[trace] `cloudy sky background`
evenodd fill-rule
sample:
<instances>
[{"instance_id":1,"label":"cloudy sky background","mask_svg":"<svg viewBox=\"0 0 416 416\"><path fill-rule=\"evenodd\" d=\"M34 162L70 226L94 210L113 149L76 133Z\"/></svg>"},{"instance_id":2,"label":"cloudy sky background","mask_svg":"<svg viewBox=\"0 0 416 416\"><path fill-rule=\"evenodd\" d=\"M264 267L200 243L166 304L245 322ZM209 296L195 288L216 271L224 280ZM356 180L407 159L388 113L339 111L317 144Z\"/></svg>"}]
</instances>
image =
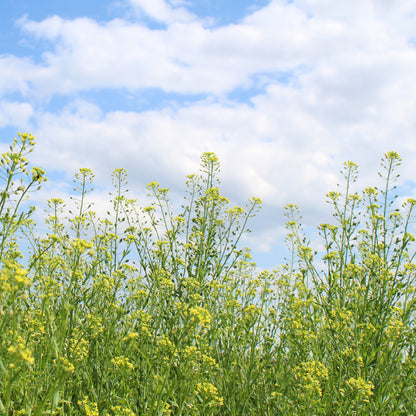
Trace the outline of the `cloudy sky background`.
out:
<instances>
[{"instance_id":1,"label":"cloudy sky background","mask_svg":"<svg viewBox=\"0 0 416 416\"><path fill-rule=\"evenodd\" d=\"M324 195L340 181L339 171L344 160L353 160L360 165L360 186L376 185L380 159L386 151L395 150L402 156L400 191L402 195L415 196L416 118L416 2L412 0L354 0L339 2L328 0L99 0L63 2L20 0L2 0L0 7L0 149L3 153L18 131L30 131L39 141L31 161L46 168L50 181L46 189L37 195L38 201L70 192L73 173L82 166L95 170L99 193L111 188L111 170L120 167L128 169L131 194L143 198L146 183L154 180L172 189L174 195L183 195L185 175L198 171L200 154L211 150L219 156L222 168L222 191L236 204L243 204L251 195L263 199L264 207L252 225L253 231L246 243L251 247L260 266L272 267L282 261L284 228L283 207L290 202L299 203L307 227L329 220Z\"/></svg>"}]
</instances>

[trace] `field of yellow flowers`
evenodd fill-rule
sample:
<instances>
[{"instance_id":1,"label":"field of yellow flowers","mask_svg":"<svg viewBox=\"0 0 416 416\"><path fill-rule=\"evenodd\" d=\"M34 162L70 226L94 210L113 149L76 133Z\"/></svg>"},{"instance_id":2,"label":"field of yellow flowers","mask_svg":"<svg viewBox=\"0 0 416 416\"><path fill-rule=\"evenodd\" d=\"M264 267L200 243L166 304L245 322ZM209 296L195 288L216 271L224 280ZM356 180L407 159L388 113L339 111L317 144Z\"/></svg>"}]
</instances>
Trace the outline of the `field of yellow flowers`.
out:
<instances>
[{"instance_id":1,"label":"field of yellow flowers","mask_svg":"<svg viewBox=\"0 0 416 416\"><path fill-rule=\"evenodd\" d=\"M387 153L382 161L383 189L367 188L360 195L349 191L357 176L357 166L351 162L344 163L344 191L327 194L334 213L334 224L320 224L319 229L325 249L317 256L302 233L298 207L287 206L287 241L293 261L274 271L257 272L248 250L240 247L240 239L262 202L253 197L244 208L231 206L219 190L219 162L213 153L202 154L200 174L187 176L187 191L180 210L170 201L168 190L153 182L147 186L153 203L143 208L127 195L127 174L122 168L113 172L112 212L100 219L86 202L86 195L92 191L93 171L84 168L75 173L77 212L69 212L63 199L49 199L48 232L38 236L32 216L34 208L24 209L31 191L39 188L46 177L42 168L30 168L27 157L35 145L34 136L20 133L8 152L1 156L0 177L0 415L136 416L187 415L267 416L304 415L416 415L415 278L414 239L410 232L416 201L409 199L400 208L392 194L400 157L394 152ZM29 247L30 254L23 257L20 244Z\"/></svg>"}]
</instances>

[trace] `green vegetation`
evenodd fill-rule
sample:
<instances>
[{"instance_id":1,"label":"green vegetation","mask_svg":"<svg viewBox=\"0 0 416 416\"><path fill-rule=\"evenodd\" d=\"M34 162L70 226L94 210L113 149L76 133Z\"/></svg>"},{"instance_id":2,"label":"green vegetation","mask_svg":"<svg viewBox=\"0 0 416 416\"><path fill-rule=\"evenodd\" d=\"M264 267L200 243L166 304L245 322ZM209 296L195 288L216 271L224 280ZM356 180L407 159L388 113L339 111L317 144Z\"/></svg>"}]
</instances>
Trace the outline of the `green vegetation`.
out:
<instances>
[{"instance_id":1,"label":"green vegetation","mask_svg":"<svg viewBox=\"0 0 416 416\"><path fill-rule=\"evenodd\" d=\"M293 261L277 270L258 273L248 251L237 245L251 217L258 211L261 201L253 197L244 208L234 207L218 191L219 165L214 153L203 154L200 174L189 176L184 204L178 211L169 199L168 190L153 182L147 186L153 203L144 209L126 195L127 173L121 168L113 173L112 210L105 219L98 218L86 201L86 195L92 190L93 172L83 168L75 175L77 212L70 213L61 199L49 199L48 235L36 237L31 208L25 211L23 203L29 192L45 181L42 168L29 169L26 157L35 144L32 135L21 134L1 160L0 243L0 415L138 416L143 415L416 415L415 288L414 237L408 232L416 201L408 199L399 211L391 194L400 157L392 151L382 161L383 189L367 188L360 195L350 192L358 169L351 161L344 165L345 182L342 193L334 192L327 194L334 213L334 225L323 224L318 227L324 244L324 258L317 258L301 231L298 207L288 206L288 238ZM18 245L21 236L31 248L31 257L23 258Z\"/></svg>"}]
</instances>

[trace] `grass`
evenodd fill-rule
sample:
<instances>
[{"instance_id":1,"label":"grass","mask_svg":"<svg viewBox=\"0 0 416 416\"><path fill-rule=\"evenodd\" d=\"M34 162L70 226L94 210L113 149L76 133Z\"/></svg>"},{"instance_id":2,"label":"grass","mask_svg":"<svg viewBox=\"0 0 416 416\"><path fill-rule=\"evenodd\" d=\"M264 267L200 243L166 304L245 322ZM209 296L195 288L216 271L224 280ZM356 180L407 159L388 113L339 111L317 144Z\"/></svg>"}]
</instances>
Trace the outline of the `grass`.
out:
<instances>
[{"instance_id":1,"label":"grass","mask_svg":"<svg viewBox=\"0 0 416 416\"><path fill-rule=\"evenodd\" d=\"M334 213L334 224L321 224L319 228L324 246L323 259L311 249L301 229L299 209L293 205L287 206L288 245L292 253L292 262L272 271L257 272L248 250L240 248L239 241L262 202L253 197L244 208L231 206L219 190L219 162L213 153L202 154L200 173L187 177L187 192L179 211L169 199L169 191L154 182L147 186L153 203L143 208L127 195L127 174L122 168L113 172L112 210L106 218L98 218L85 200L92 188L93 172L85 168L76 173L77 211L70 213L61 199L49 199L48 235L38 236L31 215L34 209L23 210L23 200L45 180L43 169L29 167L26 158L35 145L34 137L21 133L1 159L0 254L0 415L140 416L145 415L416 415L415 288L414 237L408 232L416 202L410 198L397 210L397 198L391 196L400 158L395 152L387 153L382 161L383 189L368 188L359 194L350 192L357 175L357 166L349 161L344 166L345 184L342 191L327 194ZM29 256L23 259L17 239L23 236L24 243L32 248Z\"/></svg>"}]
</instances>

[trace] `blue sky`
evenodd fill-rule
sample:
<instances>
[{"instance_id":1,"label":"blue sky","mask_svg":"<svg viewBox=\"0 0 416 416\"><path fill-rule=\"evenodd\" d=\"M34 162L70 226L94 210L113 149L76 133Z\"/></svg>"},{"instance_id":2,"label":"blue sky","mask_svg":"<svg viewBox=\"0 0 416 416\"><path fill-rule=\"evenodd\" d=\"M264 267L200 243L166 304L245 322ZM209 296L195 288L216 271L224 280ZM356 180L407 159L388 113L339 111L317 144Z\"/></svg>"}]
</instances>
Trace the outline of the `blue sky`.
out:
<instances>
[{"instance_id":1,"label":"blue sky","mask_svg":"<svg viewBox=\"0 0 416 416\"><path fill-rule=\"evenodd\" d=\"M112 169L125 166L129 173L130 187L139 198L144 198L146 182L156 180L171 188L175 196L183 192L184 176L199 169L199 156L205 151L217 152L221 162L223 192L236 204L242 204L252 195L264 200L264 207L252 226L253 231L245 241L253 250L260 266L271 267L279 263L284 255L284 206L291 201L300 204L307 228L328 220L329 214L324 202L326 192L335 188L340 179L338 173L344 160L355 160L360 166L360 186L376 184L379 161L385 152L396 149L404 160L401 169L402 192L414 197L415 188L413 160L416 156L416 78L416 5L415 1L352 0L348 2L321 0L98 0L63 2L2 0L0 8L0 142L5 150L18 131L29 131L39 139L32 161L47 170L51 182L35 197L38 204L53 195L65 197L70 189L72 175L79 167L91 167L96 173L97 201L104 201Z\"/></svg>"}]
</instances>

